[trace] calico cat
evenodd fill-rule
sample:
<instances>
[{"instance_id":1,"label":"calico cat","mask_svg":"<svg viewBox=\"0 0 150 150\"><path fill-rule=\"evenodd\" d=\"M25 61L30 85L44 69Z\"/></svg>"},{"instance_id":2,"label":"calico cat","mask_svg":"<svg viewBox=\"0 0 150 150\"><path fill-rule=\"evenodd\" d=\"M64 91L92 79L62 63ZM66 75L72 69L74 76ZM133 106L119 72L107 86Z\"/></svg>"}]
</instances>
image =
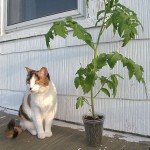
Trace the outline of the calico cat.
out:
<instances>
[{"instance_id":1,"label":"calico cat","mask_svg":"<svg viewBox=\"0 0 150 150\"><path fill-rule=\"evenodd\" d=\"M12 120L8 123L6 131L6 136L11 139L17 137L22 131L27 130L33 135L37 135L39 139L43 139L46 137L50 137L52 136L51 125L57 110L57 94L56 89L54 84L50 78L47 68L43 67L40 70L36 71L26 67L27 73L27 77L26 82L29 86L29 88L24 95L22 103L19 110L19 115L20 125L18 126L15 125L15 120Z\"/></svg>"}]
</instances>

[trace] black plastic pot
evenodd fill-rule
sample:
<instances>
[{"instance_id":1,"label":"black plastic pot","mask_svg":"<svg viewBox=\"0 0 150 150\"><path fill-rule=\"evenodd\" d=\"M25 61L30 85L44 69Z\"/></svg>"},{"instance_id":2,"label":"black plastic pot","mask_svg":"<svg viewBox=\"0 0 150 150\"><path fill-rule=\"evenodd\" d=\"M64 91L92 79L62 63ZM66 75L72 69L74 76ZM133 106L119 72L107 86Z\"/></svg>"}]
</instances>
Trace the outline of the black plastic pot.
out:
<instances>
[{"instance_id":1,"label":"black plastic pot","mask_svg":"<svg viewBox=\"0 0 150 150\"><path fill-rule=\"evenodd\" d=\"M90 119L90 117L88 116L83 116L83 121L85 129L86 140L88 145L93 147L97 147L100 146L102 139L103 128L104 118L105 118L104 115L100 115L97 120Z\"/></svg>"}]
</instances>

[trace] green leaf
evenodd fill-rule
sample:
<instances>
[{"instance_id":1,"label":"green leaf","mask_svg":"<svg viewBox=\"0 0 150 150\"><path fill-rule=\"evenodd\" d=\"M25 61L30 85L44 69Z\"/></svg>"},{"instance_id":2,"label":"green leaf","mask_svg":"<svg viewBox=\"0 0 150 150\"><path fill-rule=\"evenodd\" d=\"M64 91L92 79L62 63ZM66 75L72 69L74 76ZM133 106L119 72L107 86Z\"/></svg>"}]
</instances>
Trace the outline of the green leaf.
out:
<instances>
[{"instance_id":1,"label":"green leaf","mask_svg":"<svg viewBox=\"0 0 150 150\"><path fill-rule=\"evenodd\" d=\"M93 72L95 71L91 72L88 74L87 74L86 78L86 82L90 84L91 86L95 86L94 85L97 78L97 76L95 72Z\"/></svg>"},{"instance_id":2,"label":"green leaf","mask_svg":"<svg viewBox=\"0 0 150 150\"><path fill-rule=\"evenodd\" d=\"M82 97L78 97L77 100L76 105L76 109L78 109L78 108L83 106L84 104L84 100L85 98L81 96Z\"/></svg>"},{"instance_id":3,"label":"green leaf","mask_svg":"<svg viewBox=\"0 0 150 150\"><path fill-rule=\"evenodd\" d=\"M77 71L76 75L78 75L75 79L74 81L76 89L77 88L80 86L81 86L84 93L84 94L89 92L95 84L95 82L97 79L98 78L96 72L94 70L94 65L91 63L87 65L86 68L82 68L82 67Z\"/></svg>"},{"instance_id":4,"label":"green leaf","mask_svg":"<svg viewBox=\"0 0 150 150\"><path fill-rule=\"evenodd\" d=\"M53 31L54 29L55 36L58 35L62 37L62 38L66 38L68 34L68 31L66 27L66 23L63 21L58 21L60 22L55 22L53 26Z\"/></svg>"},{"instance_id":5,"label":"green leaf","mask_svg":"<svg viewBox=\"0 0 150 150\"><path fill-rule=\"evenodd\" d=\"M78 77L76 77L74 81L75 87L78 88L80 84L80 78Z\"/></svg>"},{"instance_id":6,"label":"green leaf","mask_svg":"<svg viewBox=\"0 0 150 150\"><path fill-rule=\"evenodd\" d=\"M101 10L97 12L97 21L99 18L99 16L105 12L105 10Z\"/></svg>"},{"instance_id":7,"label":"green leaf","mask_svg":"<svg viewBox=\"0 0 150 150\"><path fill-rule=\"evenodd\" d=\"M136 78L139 82L144 79L142 77L143 72L143 68L141 71L141 66L140 66L136 64L134 66L134 74Z\"/></svg>"},{"instance_id":8,"label":"green leaf","mask_svg":"<svg viewBox=\"0 0 150 150\"><path fill-rule=\"evenodd\" d=\"M111 77L111 79L115 85L116 86L118 86L118 80L115 74L112 74Z\"/></svg>"},{"instance_id":9,"label":"green leaf","mask_svg":"<svg viewBox=\"0 0 150 150\"><path fill-rule=\"evenodd\" d=\"M111 76L107 78L107 77L102 76L99 78L101 82L102 88L105 86L106 83L108 87L111 91L112 89L113 95L113 97L115 97L117 92L118 82L117 77L122 78L120 75L116 74L112 74ZM111 80L109 80L110 77Z\"/></svg>"},{"instance_id":10,"label":"green leaf","mask_svg":"<svg viewBox=\"0 0 150 150\"><path fill-rule=\"evenodd\" d=\"M99 78L101 83L102 87L107 83L107 78L103 76L102 76Z\"/></svg>"},{"instance_id":11,"label":"green leaf","mask_svg":"<svg viewBox=\"0 0 150 150\"><path fill-rule=\"evenodd\" d=\"M105 23L105 27L106 29L112 24L112 20L111 19L113 18L109 18Z\"/></svg>"},{"instance_id":12,"label":"green leaf","mask_svg":"<svg viewBox=\"0 0 150 150\"><path fill-rule=\"evenodd\" d=\"M76 73L77 74L80 76L81 76L85 73L85 69L81 67Z\"/></svg>"},{"instance_id":13,"label":"green leaf","mask_svg":"<svg viewBox=\"0 0 150 150\"><path fill-rule=\"evenodd\" d=\"M114 5L114 0L108 0L105 6L106 12L109 13L110 13L112 8Z\"/></svg>"},{"instance_id":14,"label":"green leaf","mask_svg":"<svg viewBox=\"0 0 150 150\"><path fill-rule=\"evenodd\" d=\"M83 106L84 104L84 102L88 104L90 107L90 105L87 99L82 96L80 97L78 97L76 103L76 109L78 109L78 108Z\"/></svg>"},{"instance_id":15,"label":"green leaf","mask_svg":"<svg viewBox=\"0 0 150 150\"><path fill-rule=\"evenodd\" d=\"M111 79L113 83L114 86L113 91L113 97L115 97L117 92L118 82L118 80L115 75L111 75Z\"/></svg>"},{"instance_id":16,"label":"green leaf","mask_svg":"<svg viewBox=\"0 0 150 150\"><path fill-rule=\"evenodd\" d=\"M120 61L122 59L122 55L116 52L114 52L112 53L107 55L107 61L111 69L114 68L115 64L116 66L117 61Z\"/></svg>"},{"instance_id":17,"label":"green leaf","mask_svg":"<svg viewBox=\"0 0 150 150\"><path fill-rule=\"evenodd\" d=\"M54 38L53 34L51 30L49 30L45 36L46 44L46 45L48 48L49 50L50 48L50 39L54 39Z\"/></svg>"},{"instance_id":18,"label":"green leaf","mask_svg":"<svg viewBox=\"0 0 150 150\"><path fill-rule=\"evenodd\" d=\"M112 3L110 0L107 6L109 10L110 16L107 22L106 23L106 28L108 28L112 23L113 27L113 29L114 35L118 30L119 36L123 39L123 43L122 46L124 46L132 39L134 39L137 34L137 26L141 26L143 30L143 27L139 20L138 19L136 13L128 8L122 5L116 1Z\"/></svg>"},{"instance_id":19,"label":"green leaf","mask_svg":"<svg viewBox=\"0 0 150 150\"><path fill-rule=\"evenodd\" d=\"M113 91L114 91L115 87L114 83L113 82L109 80L107 83L108 88Z\"/></svg>"},{"instance_id":20,"label":"green leaf","mask_svg":"<svg viewBox=\"0 0 150 150\"><path fill-rule=\"evenodd\" d=\"M115 4L117 4L119 1L120 0L115 0Z\"/></svg>"},{"instance_id":21,"label":"green leaf","mask_svg":"<svg viewBox=\"0 0 150 150\"><path fill-rule=\"evenodd\" d=\"M123 67L127 66L128 62L128 58L124 57L123 57L121 61L123 65Z\"/></svg>"},{"instance_id":22,"label":"green leaf","mask_svg":"<svg viewBox=\"0 0 150 150\"><path fill-rule=\"evenodd\" d=\"M66 18L67 23L68 22L72 22L72 18L73 17L69 16L67 17Z\"/></svg>"},{"instance_id":23,"label":"green leaf","mask_svg":"<svg viewBox=\"0 0 150 150\"><path fill-rule=\"evenodd\" d=\"M81 85L84 93L88 93L92 88L95 84L96 79L97 81L97 76L95 72L91 71L92 72L88 72L86 75L86 79L85 77L84 83L85 84Z\"/></svg>"},{"instance_id":24,"label":"green leaf","mask_svg":"<svg viewBox=\"0 0 150 150\"><path fill-rule=\"evenodd\" d=\"M122 37L124 30L126 27L126 26L123 21L122 19L122 23L121 21L118 25L118 32L120 37ZM121 17L126 17L124 15Z\"/></svg>"},{"instance_id":25,"label":"green leaf","mask_svg":"<svg viewBox=\"0 0 150 150\"><path fill-rule=\"evenodd\" d=\"M46 45L50 50L50 40L55 38L54 37L54 36L58 36L56 35L63 37L61 38L66 38L67 34L68 36L68 31L66 27L66 23L64 21L60 21L58 22L54 22L53 26L52 26L45 36L46 44Z\"/></svg>"},{"instance_id":26,"label":"green leaf","mask_svg":"<svg viewBox=\"0 0 150 150\"><path fill-rule=\"evenodd\" d=\"M91 34L86 31L82 26L77 23L76 23L73 28L74 32L73 31L73 36L76 36L77 38L82 40L87 44L93 49L95 48L94 45Z\"/></svg>"},{"instance_id":27,"label":"green leaf","mask_svg":"<svg viewBox=\"0 0 150 150\"><path fill-rule=\"evenodd\" d=\"M129 59L127 59L127 66L129 78L130 79L133 77L134 73L134 66L135 64L133 60Z\"/></svg>"},{"instance_id":28,"label":"green leaf","mask_svg":"<svg viewBox=\"0 0 150 150\"><path fill-rule=\"evenodd\" d=\"M89 72L94 69L94 65L95 64L91 63L86 66L88 67L86 67L88 72Z\"/></svg>"},{"instance_id":29,"label":"green leaf","mask_svg":"<svg viewBox=\"0 0 150 150\"><path fill-rule=\"evenodd\" d=\"M86 31L83 27L76 22L72 20L72 17L68 17L67 16L66 21L60 21L54 22L52 26L48 32L45 37L46 41L46 44L49 49L50 45L50 40L54 38L54 36L58 36L56 35L63 37L61 38L66 38L68 34L68 28L74 29L73 30L73 36L76 36L77 38L82 40L87 44L94 50L95 48L93 40L91 34Z\"/></svg>"},{"instance_id":30,"label":"green leaf","mask_svg":"<svg viewBox=\"0 0 150 150\"><path fill-rule=\"evenodd\" d=\"M92 85L86 82L84 82L83 86L82 84L82 89L84 93L84 94L89 93L90 89L91 91Z\"/></svg>"},{"instance_id":31,"label":"green leaf","mask_svg":"<svg viewBox=\"0 0 150 150\"><path fill-rule=\"evenodd\" d=\"M101 88L101 91L105 94L110 97L110 95L109 91L105 88Z\"/></svg>"},{"instance_id":32,"label":"green leaf","mask_svg":"<svg viewBox=\"0 0 150 150\"><path fill-rule=\"evenodd\" d=\"M123 67L125 67L126 66L128 70L129 79L131 79L134 75L136 78L139 82L142 81L143 75L144 70L143 67L135 63L132 59L129 59L125 57L120 61L123 63Z\"/></svg>"},{"instance_id":33,"label":"green leaf","mask_svg":"<svg viewBox=\"0 0 150 150\"><path fill-rule=\"evenodd\" d=\"M98 70L105 66L107 63L107 57L106 53L103 53L98 56L97 57L97 58L92 60L93 65L94 63L95 68L99 69Z\"/></svg>"}]
</instances>

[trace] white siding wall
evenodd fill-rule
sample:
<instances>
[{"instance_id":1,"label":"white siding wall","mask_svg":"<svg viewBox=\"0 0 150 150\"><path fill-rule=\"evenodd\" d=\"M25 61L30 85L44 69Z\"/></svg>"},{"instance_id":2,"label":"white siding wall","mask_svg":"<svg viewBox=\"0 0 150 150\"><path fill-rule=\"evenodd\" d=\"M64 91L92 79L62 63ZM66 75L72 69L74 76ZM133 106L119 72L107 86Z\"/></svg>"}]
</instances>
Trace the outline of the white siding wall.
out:
<instances>
[{"instance_id":1,"label":"white siding wall","mask_svg":"<svg viewBox=\"0 0 150 150\"><path fill-rule=\"evenodd\" d=\"M75 107L76 97L83 93L80 89L76 90L73 83L76 71L80 66L80 62L84 67L92 58L92 50L82 42L76 39L71 37L71 31L69 37L65 40L57 37L52 43L52 51L47 50L43 33L48 32L48 25L37 27L14 32L8 34L0 38L0 106L9 108L18 109L22 99L23 94L26 88L25 84L26 72L24 67L28 66L35 69L38 69L43 66L47 67L50 73L51 79L55 82L58 92L58 98L59 106L57 116L58 119L80 123L82 124L81 115L87 112L88 108L84 105L83 109L76 110ZM134 79L129 82L125 69L123 69L121 64L118 64L116 68L111 72L120 73L126 80L120 80L118 91L118 93L115 99L109 98L102 94L101 93L95 102L97 112L105 114L106 118L104 127L115 130L135 133L150 136L150 100L146 100L146 98L143 85L139 83ZM143 33L139 27L139 34L136 40L134 40L128 44L126 48L121 48L121 43L119 37L114 37L110 29L103 35L102 42L99 47L101 52L109 52L114 50L118 51L128 57L130 57L143 66L145 71L144 76L147 84L148 94L150 98L150 58L149 60L150 52L149 48L150 46L150 29L149 24L150 16L150 12L149 8L150 4L150 0L136 0L128 1L122 0L125 4L137 12L140 20L144 26L144 31ZM91 0L89 7L92 6L89 10L89 16L92 17L95 12L93 8L98 5L96 0ZM88 30L93 36L95 41L99 29L90 27ZM85 20L80 20L81 23L86 25L91 23L92 18ZM103 70L102 74L107 75L109 72L107 68Z\"/></svg>"}]
</instances>

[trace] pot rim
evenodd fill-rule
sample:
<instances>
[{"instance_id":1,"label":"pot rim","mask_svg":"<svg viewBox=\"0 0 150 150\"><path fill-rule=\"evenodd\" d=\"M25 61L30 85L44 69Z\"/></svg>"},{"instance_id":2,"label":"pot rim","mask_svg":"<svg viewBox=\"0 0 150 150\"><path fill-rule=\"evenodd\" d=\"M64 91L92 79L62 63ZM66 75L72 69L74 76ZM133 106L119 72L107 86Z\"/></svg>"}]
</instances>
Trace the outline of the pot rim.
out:
<instances>
[{"instance_id":1,"label":"pot rim","mask_svg":"<svg viewBox=\"0 0 150 150\"><path fill-rule=\"evenodd\" d=\"M83 120L91 122L96 121L94 122L104 121L105 119L105 115L101 113L100 114L96 114L97 116L101 116L103 117L97 120L93 120L85 119L85 116L92 116L92 114L83 114L82 117Z\"/></svg>"}]
</instances>

